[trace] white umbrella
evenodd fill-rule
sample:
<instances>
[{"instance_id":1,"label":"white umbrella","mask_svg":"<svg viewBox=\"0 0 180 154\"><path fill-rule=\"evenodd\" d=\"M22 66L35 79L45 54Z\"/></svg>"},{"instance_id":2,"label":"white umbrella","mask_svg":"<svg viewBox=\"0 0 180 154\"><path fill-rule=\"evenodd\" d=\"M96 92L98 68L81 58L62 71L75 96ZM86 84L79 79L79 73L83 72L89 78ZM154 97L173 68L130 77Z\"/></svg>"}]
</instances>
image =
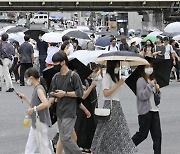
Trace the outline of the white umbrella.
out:
<instances>
[{"instance_id":1,"label":"white umbrella","mask_svg":"<svg viewBox=\"0 0 180 154\"><path fill-rule=\"evenodd\" d=\"M159 31L155 31L150 33L149 32L148 36L156 36L154 37L158 36L164 32Z\"/></svg>"},{"instance_id":2,"label":"white umbrella","mask_svg":"<svg viewBox=\"0 0 180 154\"><path fill-rule=\"evenodd\" d=\"M14 40L18 42L19 42L20 46L24 41L24 36L26 35L22 32L18 32L20 33L10 33L9 36L9 40Z\"/></svg>"},{"instance_id":3,"label":"white umbrella","mask_svg":"<svg viewBox=\"0 0 180 154\"><path fill-rule=\"evenodd\" d=\"M7 31L7 30L15 27L17 26L7 26L0 29L0 35L1 35Z\"/></svg>"},{"instance_id":4,"label":"white umbrella","mask_svg":"<svg viewBox=\"0 0 180 154\"><path fill-rule=\"evenodd\" d=\"M76 51L67 57L70 59L71 58L76 58L84 64L86 65L91 62L95 62L96 58L102 54L110 52L106 50L97 50L93 51L85 50L80 50Z\"/></svg>"},{"instance_id":5,"label":"white umbrella","mask_svg":"<svg viewBox=\"0 0 180 154\"><path fill-rule=\"evenodd\" d=\"M43 40L50 43L57 43L62 42L62 37L61 33L57 32L48 32L50 33L46 33L42 36L42 40Z\"/></svg>"},{"instance_id":6,"label":"white umbrella","mask_svg":"<svg viewBox=\"0 0 180 154\"><path fill-rule=\"evenodd\" d=\"M180 32L180 22L173 22L175 23L171 23L166 26L164 30L166 32L171 33Z\"/></svg>"},{"instance_id":7,"label":"white umbrella","mask_svg":"<svg viewBox=\"0 0 180 154\"><path fill-rule=\"evenodd\" d=\"M180 35L177 35L172 38L175 40L180 40Z\"/></svg>"},{"instance_id":8,"label":"white umbrella","mask_svg":"<svg viewBox=\"0 0 180 154\"><path fill-rule=\"evenodd\" d=\"M135 37L133 38L127 42L129 45L133 42L136 42L136 45L141 43L142 39L143 38L137 37Z\"/></svg>"},{"instance_id":9,"label":"white umbrella","mask_svg":"<svg viewBox=\"0 0 180 154\"><path fill-rule=\"evenodd\" d=\"M134 33L136 31L134 29L130 29L129 31L128 29L128 33Z\"/></svg>"}]
</instances>

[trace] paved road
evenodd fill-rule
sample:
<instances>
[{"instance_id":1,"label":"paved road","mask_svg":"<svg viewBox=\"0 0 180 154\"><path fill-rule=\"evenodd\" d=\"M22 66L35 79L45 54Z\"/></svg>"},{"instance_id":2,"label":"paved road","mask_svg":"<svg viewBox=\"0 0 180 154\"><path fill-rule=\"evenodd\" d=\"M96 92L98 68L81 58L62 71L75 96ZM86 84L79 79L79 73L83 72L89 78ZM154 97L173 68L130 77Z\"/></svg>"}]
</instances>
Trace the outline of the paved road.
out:
<instances>
[{"instance_id":1,"label":"paved road","mask_svg":"<svg viewBox=\"0 0 180 154\"><path fill-rule=\"evenodd\" d=\"M24 152L24 148L28 137L29 128L23 128L23 120L25 115L25 111L28 107L26 103L22 104L18 97L13 93L5 93L5 86L3 86L3 90L0 94L0 154L21 154ZM179 96L180 90L179 92L180 83L173 82L167 87L162 89L162 101L160 106L160 110L162 129L163 136L162 149L162 154L180 154L180 111L179 113L180 107ZM135 97L133 93L124 85L122 93L122 102L123 109L129 125L130 130L132 136L138 128L137 119L137 113L136 108ZM150 134L147 139L138 147L138 154L153 154L151 136L150 138ZM31 97L32 92L33 88L28 86L22 87L14 83L14 86L17 91L24 92L27 96ZM56 131L56 127L54 127L49 130L49 136L51 139Z\"/></svg>"}]
</instances>

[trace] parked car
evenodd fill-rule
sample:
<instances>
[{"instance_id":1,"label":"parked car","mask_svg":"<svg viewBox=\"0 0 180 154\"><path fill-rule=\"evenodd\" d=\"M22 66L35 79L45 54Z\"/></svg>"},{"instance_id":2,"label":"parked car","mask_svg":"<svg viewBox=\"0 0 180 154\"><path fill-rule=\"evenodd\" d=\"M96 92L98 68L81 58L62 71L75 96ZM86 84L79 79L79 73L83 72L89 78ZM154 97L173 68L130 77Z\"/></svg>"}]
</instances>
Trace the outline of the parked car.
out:
<instances>
[{"instance_id":1,"label":"parked car","mask_svg":"<svg viewBox=\"0 0 180 154\"><path fill-rule=\"evenodd\" d=\"M42 24L48 23L48 15L46 14L35 14L33 18L30 19L30 23L33 24L37 24L35 23Z\"/></svg>"}]
</instances>

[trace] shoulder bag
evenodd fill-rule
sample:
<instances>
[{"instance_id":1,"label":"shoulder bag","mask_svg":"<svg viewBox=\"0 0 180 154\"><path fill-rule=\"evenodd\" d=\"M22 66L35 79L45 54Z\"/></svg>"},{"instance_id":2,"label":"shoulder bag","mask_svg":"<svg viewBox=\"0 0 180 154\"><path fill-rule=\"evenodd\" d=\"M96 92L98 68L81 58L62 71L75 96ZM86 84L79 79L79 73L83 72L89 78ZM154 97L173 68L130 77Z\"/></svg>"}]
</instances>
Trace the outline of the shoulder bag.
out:
<instances>
[{"instance_id":1,"label":"shoulder bag","mask_svg":"<svg viewBox=\"0 0 180 154\"><path fill-rule=\"evenodd\" d=\"M111 119L111 115L112 105L112 98L111 101L111 108L110 109L102 108L98 108L98 106L96 107L94 113L97 120L108 121L112 120ZM99 91L98 98L97 98L98 100L100 93L101 89L101 87ZM102 85L101 86L102 88Z\"/></svg>"}]
</instances>

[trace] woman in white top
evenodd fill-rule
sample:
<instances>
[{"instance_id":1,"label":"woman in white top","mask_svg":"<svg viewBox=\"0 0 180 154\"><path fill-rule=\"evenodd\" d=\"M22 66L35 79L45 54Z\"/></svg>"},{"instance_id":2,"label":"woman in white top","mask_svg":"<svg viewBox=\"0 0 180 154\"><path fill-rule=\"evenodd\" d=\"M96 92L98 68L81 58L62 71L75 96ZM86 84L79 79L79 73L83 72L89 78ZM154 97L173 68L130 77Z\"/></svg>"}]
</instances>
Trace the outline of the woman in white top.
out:
<instances>
[{"instance_id":1,"label":"woman in white top","mask_svg":"<svg viewBox=\"0 0 180 154\"><path fill-rule=\"evenodd\" d=\"M119 79L120 62L118 61L107 61L107 72L105 76L103 78L102 84L104 97L105 101L104 104L104 108L111 108L111 120L109 121L98 121L98 123L95 134L93 140L91 148L92 153L97 154L129 154L134 153L135 149L135 146L131 139L131 138L127 124L125 117L123 113L122 108L120 102L120 94L121 88L124 82L122 79Z\"/></svg>"}]
</instances>

